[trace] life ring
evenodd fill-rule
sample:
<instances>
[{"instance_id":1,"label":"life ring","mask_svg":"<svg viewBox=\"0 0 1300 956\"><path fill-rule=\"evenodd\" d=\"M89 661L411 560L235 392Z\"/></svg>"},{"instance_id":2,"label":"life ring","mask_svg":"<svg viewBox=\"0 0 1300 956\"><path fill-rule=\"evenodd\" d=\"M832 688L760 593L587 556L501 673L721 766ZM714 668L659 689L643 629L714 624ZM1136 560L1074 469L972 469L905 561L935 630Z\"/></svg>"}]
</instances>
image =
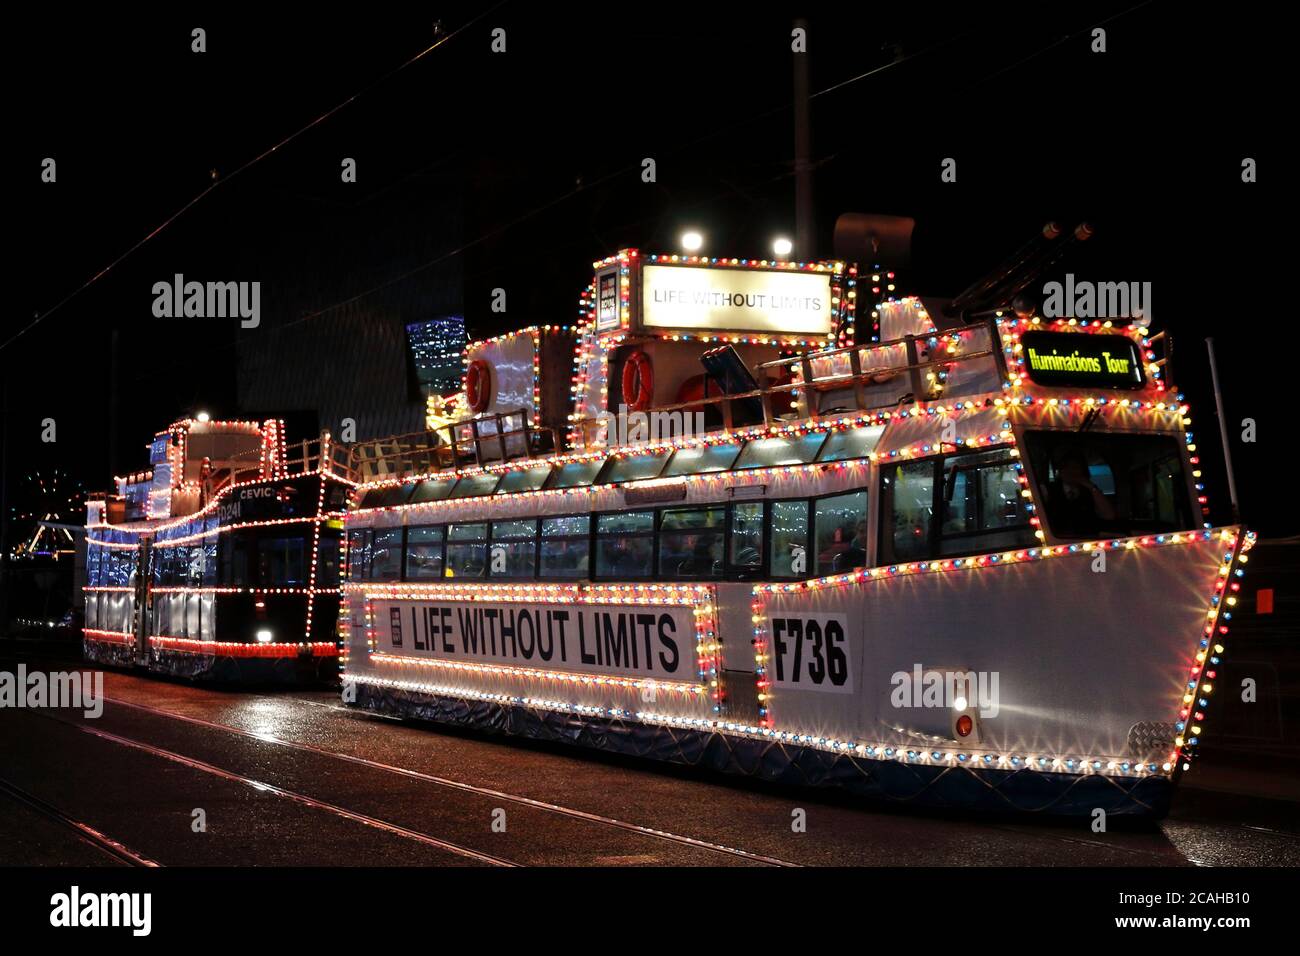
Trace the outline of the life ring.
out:
<instances>
[{"instance_id":1,"label":"life ring","mask_svg":"<svg viewBox=\"0 0 1300 956\"><path fill-rule=\"evenodd\" d=\"M476 414L484 412L488 409L492 396L490 367L486 361L481 359L472 360L467 369L465 383L465 391L470 409Z\"/></svg>"},{"instance_id":2,"label":"life ring","mask_svg":"<svg viewBox=\"0 0 1300 956\"><path fill-rule=\"evenodd\" d=\"M629 411L643 411L651 405L654 393L654 380L653 367L649 357L642 349L635 349L628 356L624 364L622 375L622 385L623 397Z\"/></svg>"}]
</instances>

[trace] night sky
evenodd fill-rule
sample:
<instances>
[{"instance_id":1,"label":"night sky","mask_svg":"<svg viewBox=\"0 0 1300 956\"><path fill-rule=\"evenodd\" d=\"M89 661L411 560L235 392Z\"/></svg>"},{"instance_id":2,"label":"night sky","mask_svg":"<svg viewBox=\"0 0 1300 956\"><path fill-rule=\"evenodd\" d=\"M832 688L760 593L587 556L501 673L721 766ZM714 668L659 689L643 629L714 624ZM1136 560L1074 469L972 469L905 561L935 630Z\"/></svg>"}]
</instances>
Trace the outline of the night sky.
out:
<instances>
[{"instance_id":1,"label":"night sky","mask_svg":"<svg viewBox=\"0 0 1300 956\"><path fill-rule=\"evenodd\" d=\"M263 282L263 332L310 323L337 303L377 295L411 322L458 301L474 337L539 322L571 322L592 261L626 246L674 252L683 227L699 227L712 255L767 256L773 235L794 233L790 13L738 4L702 16L703 5L633 5L621 9L516 3L434 4L414 12L333 9L148 14L38 12L10 41L20 82L14 90L18 265L1 336L6 480L56 466L95 488L144 463L143 446L156 429L195 409L241 415L235 395L235 322L154 319L151 285L174 274ZM1271 535L1300 531L1294 512L1282 511L1284 420L1265 387L1285 362L1276 335L1277 278L1265 225L1280 205L1275 171L1267 161L1276 106L1255 37L1233 21L1172 25L1173 3L956 7L909 4L881 15L872 4L801 7L809 22L818 255L830 256L834 218L846 210L915 216L913 263L899 271L900 292L953 296L1050 221L1093 223L1098 235L1063 265L1081 279L1153 282L1155 324L1175 336L1175 379L1188 396L1208 468L1216 520L1227 520L1203 339L1215 334L1233 437L1246 416L1258 421L1257 444L1233 443L1244 514L1251 526ZM215 168L219 186L112 271L12 342L18 333L210 185ZM356 93L356 100L261 161L229 176L266 149ZM489 11L416 64L386 75L433 42L433 20L450 32ZM108 394L108 345L118 329L120 364L116 403ZM1091 26L1105 22L1108 52L1089 52ZM492 288L509 290L509 314L489 312ZM1240 182L1244 156L1259 160L1261 183ZM341 158L357 159L358 183L340 182ZM57 159L58 183L39 182L43 157ZM957 158L958 182L940 183L942 158ZM189 52L193 27L206 28L208 53ZM656 158L657 183L640 181L641 158ZM490 31L506 28L507 53L490 52ZM43 418L58 421L58 442L40 442ZM118 460L109 457L115 403Z\"/></svg>"}]
</instances>

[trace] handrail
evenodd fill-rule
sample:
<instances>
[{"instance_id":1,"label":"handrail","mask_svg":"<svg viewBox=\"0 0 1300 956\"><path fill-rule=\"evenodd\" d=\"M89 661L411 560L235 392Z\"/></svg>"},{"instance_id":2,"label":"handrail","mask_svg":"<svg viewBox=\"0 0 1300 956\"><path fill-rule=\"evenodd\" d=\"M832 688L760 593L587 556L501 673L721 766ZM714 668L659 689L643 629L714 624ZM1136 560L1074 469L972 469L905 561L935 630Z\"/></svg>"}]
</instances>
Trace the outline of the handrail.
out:
<instances>
[{"instance_id":1,"label":"handrail","mask_svg":"<svg viewBox=\"0 0 1300 956\"><path fill-rule=\"evenodd\" d=\"M524 409L505 412L498 412L458 421L432 429L357 443L349 447L348 458L349 467L359 480L375 477L398 478L416 474L445 471L458 475L463 468L532 457L541 451L560 450L559 437L553 428L533 425Z\"/></svg>"}]
</instances>

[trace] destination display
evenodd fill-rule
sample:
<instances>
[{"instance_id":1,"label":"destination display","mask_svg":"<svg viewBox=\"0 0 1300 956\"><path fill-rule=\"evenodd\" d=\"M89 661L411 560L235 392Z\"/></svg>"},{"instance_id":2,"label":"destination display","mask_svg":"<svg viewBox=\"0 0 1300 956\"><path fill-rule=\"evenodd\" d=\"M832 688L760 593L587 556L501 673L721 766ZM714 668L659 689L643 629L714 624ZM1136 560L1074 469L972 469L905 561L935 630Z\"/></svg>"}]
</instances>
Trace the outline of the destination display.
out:
<instances>
[{"instance_id":1,"label":"destination display","mask_svg":"<svg viewBox=\"0 0 1300 956\"><path fill-rule=\"evenodd\" d=\"M699 683L694 609L690 606L546 605L504 603L396 601L374 600L374 618L379 651L396 655L625 676Z\"/></svg>"},{"instance_id":2,"label":"destination display","mask_svg":"<svg viewBox=\"0 0 1300 956\"><path fill-rule=\"evenodd\" d=\"M1085 386L1111 388L1141 388L1145 382L1141 356L1135 343L1124 335L1089 334L1042 331L1027 331L1020 336L1026 370L1031 381L1044 386Z\"/></svg>"},{"instance_id":3,"label":"destination display","mask_svg":"<svg viewBox=\"0 0 1300 956\"><path fill-rule=\"evenodd\" d=\"M645 327L767 332L810 335L828 335L832 330L833 316L830 274L822 272L773 271L655 265L644 265L641 275L641 325Z\"/></svg>"}]
</instances>

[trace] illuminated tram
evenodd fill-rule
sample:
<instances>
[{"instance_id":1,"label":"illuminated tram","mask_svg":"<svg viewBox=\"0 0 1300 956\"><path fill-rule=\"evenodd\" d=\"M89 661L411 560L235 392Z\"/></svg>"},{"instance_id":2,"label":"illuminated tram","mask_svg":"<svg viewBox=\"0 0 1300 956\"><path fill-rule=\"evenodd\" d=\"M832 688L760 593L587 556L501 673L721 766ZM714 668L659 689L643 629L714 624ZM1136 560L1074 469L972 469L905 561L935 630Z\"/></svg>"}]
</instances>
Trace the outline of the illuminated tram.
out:
<instances>
[{"instance_id":1,"label":"illuminated tram","mask_svg":"<svg viewBox=\"0 0 1300 956\"><path fill-rule=\"evenodd\" d=\"M150 470L116 479L116 494L89 499L87 525L87 580L83 651L87 660L186 678L233 682L309 682L338 679L337 635L342 517L350 488L345 450L334 445L329 436L285 447L283 422L213 421L186 419L157 434L150 447Z\"/></svg>"},{"instance_id":2,"label":"illuminated tram","mask_svg":"<svg viewBox=\"0 0 1300 956\"><path fill-rule=\"evenodd\" d=\"M987 308L890 296L892 276L841 262L777 262L623 252L598 263L575 327L541 327L470 344L459 412L430 432L355 447L352 462L360 482L347 517L347 567L342 614L345 698L361 708L795 783L836 787L883 800L992 810L1159 815L1196 751L1251 535L1239 527L1210 527L1186 405L1167 379L1166 339L1132 319L1051 318L1002 306L1049 257L1024 255L970 300Z\"/></svg>"}]
</instances>

